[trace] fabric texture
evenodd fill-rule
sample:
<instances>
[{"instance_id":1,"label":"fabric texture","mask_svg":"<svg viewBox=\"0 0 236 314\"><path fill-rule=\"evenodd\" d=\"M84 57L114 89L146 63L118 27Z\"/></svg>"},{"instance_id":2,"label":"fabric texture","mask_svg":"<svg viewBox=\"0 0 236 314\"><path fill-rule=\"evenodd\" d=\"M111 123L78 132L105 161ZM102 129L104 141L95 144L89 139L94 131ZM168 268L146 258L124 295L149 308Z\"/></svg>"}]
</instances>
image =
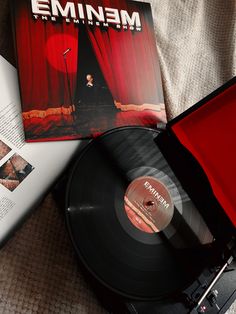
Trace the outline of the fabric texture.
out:
<instances>
[{"instance_id":1,"label":"fabric texture","mask_svg":"<svg viewBox=\"0 0 236 314\"><path fill-rule=\"evenodd\" d=\"M226 1L220 0L199 1L171 0L151 0L156 37L162 73L165 101L169 119L175 117L236 75L236 2L233 0Z\"/></svg>"},{"instance_id":2,"label":"fabric texture","mask_svg":"<svg viewBox=\"0 0 236 314\"><path fill-rule=\"evenodd\" d=\"M234 76L236 75L236 0L151 0L155 27L155 31L163 83L165 101L169 119L176 116ZM37 210L0 252L0 313L105 313L92 291L89 285L81 274L74 255L65 226L64 217L49 194ZM10 1L1 0L0 21L0 52L12 62L14 62L11 33L9 26L10 21L8 12ZM236 313L236 307L232 306L228 313Z\"/></svg>"},{"instance_id":3,"label":"fabric texture","mask_svg":"<svg viewBox=\"0 0 236 314\"><path fill-rule=\"evenodd\" d=\"M90 313L107 313L99 304L87 282L85 281L77 264L67 232L63 213L58 210L50 194L42 204L35 214L25 223L23 227L7 244L0 252L0 313L8 314L17 313L21 314L24 313L79 313L83 314Z\"/></svg>"}]
</instances>

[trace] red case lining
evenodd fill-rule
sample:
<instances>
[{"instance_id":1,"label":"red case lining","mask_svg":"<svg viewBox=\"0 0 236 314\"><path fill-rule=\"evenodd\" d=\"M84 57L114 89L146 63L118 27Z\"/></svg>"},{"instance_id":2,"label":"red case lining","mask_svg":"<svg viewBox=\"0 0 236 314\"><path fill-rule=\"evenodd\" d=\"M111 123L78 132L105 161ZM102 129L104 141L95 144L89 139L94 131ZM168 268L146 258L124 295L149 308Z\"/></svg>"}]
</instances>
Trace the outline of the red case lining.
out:
<instances>
[{"instance_id":1,"label":"red case lining","mask_svg":"<svg viewBox=\"0 0 236 314\"><path fill-rule=\"evenodd\" d=\"M212 188L214 194L220 204L234 225L236 227L236 137L236 84L233 84L219 94L209 100L202 105L198 107L193 111L171 125L171 129L184 147L189 150L202 167L207 176Z\"/></svg>"}]
</instances>

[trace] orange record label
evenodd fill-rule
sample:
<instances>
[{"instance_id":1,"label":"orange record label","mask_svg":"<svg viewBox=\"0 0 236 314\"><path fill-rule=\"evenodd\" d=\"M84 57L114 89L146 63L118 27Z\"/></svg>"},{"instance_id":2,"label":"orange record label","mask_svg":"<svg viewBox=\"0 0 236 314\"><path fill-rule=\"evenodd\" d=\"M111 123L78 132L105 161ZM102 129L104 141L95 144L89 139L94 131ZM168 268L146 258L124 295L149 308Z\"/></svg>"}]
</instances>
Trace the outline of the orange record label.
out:
<instances>
[{"instance_id":1,"label":"orange record label","mask_svg":"<svg viewBox=\"0 0 236 314\"><path fill-rule=\"evenodd\" d=\"M128 217L132 224L136 227L142 231L149 233L153 233L158 232L166 228L169 224L173 216L174 212L174 206L171 195L165 185L160 181L153 177L145 176L136 179L131 182L128 187L125 194L124 200L125 210Z\"/></svg>"}]
</instances>

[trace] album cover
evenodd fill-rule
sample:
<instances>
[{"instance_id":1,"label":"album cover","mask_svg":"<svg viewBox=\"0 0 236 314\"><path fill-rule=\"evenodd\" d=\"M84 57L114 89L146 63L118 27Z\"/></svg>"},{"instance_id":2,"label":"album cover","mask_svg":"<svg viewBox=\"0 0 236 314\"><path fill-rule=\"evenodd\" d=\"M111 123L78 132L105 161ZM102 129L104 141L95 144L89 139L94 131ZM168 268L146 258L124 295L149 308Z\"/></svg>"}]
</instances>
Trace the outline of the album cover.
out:
<instances>
[{"instance_id":1,"label":"album cover","mask_svg":"<svg viewBox=\"0 0 236 314\"><path fill-rule=\"evenodd\" d=\"M26 141L36 141L61 140L94 137L109 129L120 126L133 125L155 127L160 122L166 121L160 72L150 4L124 0L115 1L103 0L70 1L62 0L14 0L12 6L22 105L22 112Z\"/></svg>"}]
</instances>

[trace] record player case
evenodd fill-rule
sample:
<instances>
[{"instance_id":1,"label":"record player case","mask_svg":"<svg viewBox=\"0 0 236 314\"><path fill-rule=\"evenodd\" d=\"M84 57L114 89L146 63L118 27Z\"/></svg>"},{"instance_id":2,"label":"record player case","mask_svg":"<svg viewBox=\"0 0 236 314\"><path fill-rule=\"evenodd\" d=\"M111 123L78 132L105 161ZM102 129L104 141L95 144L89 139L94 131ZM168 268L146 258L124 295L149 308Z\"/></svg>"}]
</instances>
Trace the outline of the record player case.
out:
<instances>
[{"instance_id":1,"label":"record player case","mask_svg":"<svg viewBox=\"0 0 236 314\"><path fill-rule=\"evenodd\" d=\"M143 314L156 313L160 314L175 313L224 313L235 298L235 260L235 235L236 215L234 193L234 178L236 174L236 169L234 162L236 155L234 148L236 127L234 121L234 114L236 110L236 78L234 78L176 118L169 122L166 129L158 134L154 140L171 167L180 182L204 218L216 241L213 242L215 256L195 281L183 291L176 295L176 299L172 297L153 302L124 298L103 286L86 272L97 294L104 305L114 313L139 313ZM202 259L200 255L195 258ZM216 295L219 290L219 296Z\"/></svg>"},{"instance_id":2,"label":"record player case","mask_svg":"<svg viewBox=\"0 0 236 314\"><path fill-rule=\"evenodd\" d=\"M183 300L167 300L159 303L127 302L128 313L160 313L164 314L171 313L207 313L212 314L225 312L236 297L235 276L236 265L235 260L236 255L235 240L236 212L235 184L236 170L236 125L235 121L236 111L236 76L229 81L180 115L167 123L166 129L157 136L155 141L177 177L201 213L215 238L218 249L219 255L216 259L219 265L214 268L207 267L204 271L189 288L182 292Z\"/></svg>"},{"instance_id":3,"label":"record player case","mask_svg":"<svg viewBox=\"0 0 236 314\"><path fill-rule=\"evenodd\" d=\"M236 206L235 189L236 167L236 125L235 121L236 111L236 76L228 82L168 123L166 131L162 132L157 138L156 141L162 152L185 189L205 219L208 225L216 238L228 242L235 233L236 219Z\"/></svg>"}]
</instances>

